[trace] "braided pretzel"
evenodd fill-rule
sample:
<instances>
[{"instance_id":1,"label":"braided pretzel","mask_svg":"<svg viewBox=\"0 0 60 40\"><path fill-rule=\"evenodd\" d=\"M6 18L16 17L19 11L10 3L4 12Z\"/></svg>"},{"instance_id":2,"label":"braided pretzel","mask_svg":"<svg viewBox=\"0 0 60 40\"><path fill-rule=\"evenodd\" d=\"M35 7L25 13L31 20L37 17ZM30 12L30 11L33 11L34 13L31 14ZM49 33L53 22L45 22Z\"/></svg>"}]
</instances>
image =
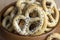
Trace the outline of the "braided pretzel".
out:
<instances>
[{"instance_id":1,"label":"braided pretzel","mask_svg":"<svg viewBox=\"0 0 60 40\"><path fill-rule=\"evenodd\" d=\"M47 40L60 40L60 34L58 33L54 33L52 34L49 36L48 36Z\"/></svg>"},{"instance_id":2,"label":"braided pretzel","mask_svg":"<svg viewBox=\"0 0 60 40\"><path fill-rule=\"evenodd\" d=\"M13 23L14 28L19 34L23 35L27 35L31 34L32 35L33 34L40 29L41 29L42 25L43 25L44 17L43 13L40 13L41 11L40 7L36 5L30 5L25 14L25 17L22 15L15 17ZM24 27L21 31L20 25L19 27L18 23L20 19L25 19L25 23L26 22ZM32 13L34 9L35 10L38 12L38 16L40 16L35 18L35 17L30 18L32 17L30 16L29 16L32 10ZM32 26L34 26L30 24L34 24L35 21L37 21L40 22L38 21L42 22L38 25L40 26L35 27L36 26L36 24L33 29L28 29ZM37 11L37 10L38 10L39 11ZM19 19L19 20L18 21L18 19ZM17 21L16 22L16 20L17 20ZM37 23L38 22L36 22L36 23Z\"/></svg>"},{"instance_id":3,"label":"braided pretzel","mask_svg":"<svg viewBox=\"0 0 60 40\"><path fill-rule=\"evenodd\" d=\"M58 23L59 17L59 13L55 3L53 0L43 0L43 7L46 12L47 12L47 16L49 16L49 17L48 19L49 21L49 19L50 18L52 22L50 22L48 21L48 26L51 27L57 26L55 25ZM51 12L53 11L49 12L51 11L47 8L46 2L50 2L52 4L49 6L52 11L52 8L54 12L55 11L54 13L56 14L55 20L53 17Z\"/></svg>"}]
</instances>

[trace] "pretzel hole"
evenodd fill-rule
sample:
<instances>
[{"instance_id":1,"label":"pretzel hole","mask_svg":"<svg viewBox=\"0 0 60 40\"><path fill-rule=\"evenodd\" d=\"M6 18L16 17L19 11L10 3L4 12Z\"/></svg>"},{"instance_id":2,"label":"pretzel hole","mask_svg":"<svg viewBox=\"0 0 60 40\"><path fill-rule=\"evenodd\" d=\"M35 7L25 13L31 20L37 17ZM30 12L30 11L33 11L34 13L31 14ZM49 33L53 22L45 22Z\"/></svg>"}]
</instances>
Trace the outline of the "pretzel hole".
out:
<instances>
[{"instance_id":1,"label":"pretzel hole","mask_svg":"<svg viewBox=\"0 0 60 40\"><path fill-rule=\"evenodd\" d=\"M52 22L51 17L50 19L49 15L47 15L48 17L48 21Z\"/></svg>"},{"instance_id":2,"label":"pretzel hole","mask_svg":"<svg viewBox=\"0 0 60 40\"><path fill-rule=\"evenodd\" d=\"M20 18L19 24L18 24L22 30L22 28L23 28L25 24L25 20L21 19Z\"/></svg>"},{"instance_id":3,"label":"pretzel hole","mask_svg":"<svg viewBox=\"0 0 60 40\"><path fill-rule=\"evenodd\" d=\"M38 12L34 10L34 11L29 14L29 17L33 18L38 17Z\"/></svg>"},{"instance_id":4,"label":"pretzel hole","mask_svg":"<svg viewBox=\"0 0 60 40\"><path fill-rule=\"evenodd\" d=\"M9 25L7 24L11 23L10 19L7 19L5 25Z\"/></svg>"},{"instance_id":5,"label":"pretzel hole","mask_svg":"<svg viewBox=\"0 0 60 40\"><path fill-rule=\"evenodd\" d=\"M39 27L40 21L36 21L32 23L31 24L29 28L30 31L34 31L37 27L38 25Z\"/></svg>"},{"instance_id":6,"label":"pretzel hole","mask_svg":"<svg viewBox=\"0 0 60 40\"><path fill-rule=\"evenodd\" d=\"M46 5L49 9L51 5L51 2L46 2Z\"/></svg>"},{"instance_id":7,"label":"pretzel hole","mask_svg":"<svg viewBox=\"0 0 60 40\"><path fill-rule=\"evenodd\" d=\"M60 39L54 38L51 40L58 40Z\"/></svg>"},{"instance_id":8,"label":"pretzel hole","mask_svg":"<svg viewBox=\"0 0 60 40\"><path fill-rule=\"evenodd\" d=\"M51 14L55 20L56 14L55 10L54 9L54 13Z\"/></svg>"}]
</instances>

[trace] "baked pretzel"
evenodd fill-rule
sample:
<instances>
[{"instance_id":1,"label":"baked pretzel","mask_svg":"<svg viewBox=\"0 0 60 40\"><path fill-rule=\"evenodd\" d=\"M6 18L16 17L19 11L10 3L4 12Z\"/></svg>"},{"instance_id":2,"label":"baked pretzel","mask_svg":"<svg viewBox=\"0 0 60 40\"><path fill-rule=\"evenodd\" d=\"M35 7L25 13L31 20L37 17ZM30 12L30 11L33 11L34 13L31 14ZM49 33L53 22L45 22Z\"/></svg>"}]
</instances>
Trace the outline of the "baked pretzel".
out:
<instances>
[{"instance_id":1,"label":"baked pretzel","mask_svg":"<svg viewBox=\"0 0 60 40\"><path fill-rule=\"evenodd\" d=\"M47 15L50 17L50 18L52 22L49 22L48 20L48 26L52 27L56 26L57 22L58 24L59 16L59 12L57 8L55 6L55 12L54 12L56 15L54 20L54 17L50 14Z\"/></svg>"},{"instance_id":2,"label":"baked pretzel","mask_svg":"<svg viewBox=\"0 0 60 40\"><path fill-rule=\"evenodd\" d=\"M37 0L18 0L16 4L16 5L18 8L18 14L22 14L22 10L27 6L34 3L36 4L40 4L37 2L35 1Z\"/></svg>"},{"instance_id":3,"label":"baked pretzel","mask_svg":"<svg viewBox=\"0 0 60 40\"><path fill-rule=\"evenodd\" d=\"M27 27L29 26L25 26L28 24L25 23L27 23L25 18L26 17L22 15L18 15L14 18L13 22L14 30L15 28L16 32L22 35L27 35L28 33Z\"/></svg>"},{"instance_id":4,"label":"baked pretzel","mask_svg":"<svg viewBox=\"0 0 60 40\"><path fill-rule=\"evenodd\" d=\"M29 34L31 35L34 34L36 31L40 30L43 25L43 22L44 22L44 14L41 11L40 7L34 4L31 4L28 8L25 14L25 17L21 15L20 15L14 18L13 25L15 30L20 34L22 35L29 35ZM25 25L21 31L21 26L18 25L20 19L25 19L25 22L26 22ZM38 17L34 17L37 16L37 15L30 15L31 12L33 12L34 10L38 12ZM35 24L35 23L37 23ZM18 19L19 19L19 20ZM17 21L16 21L17 20ZM33 26L33 27L32 26ZM31 27L32 27L32 28Z\"/></svg>"},{"instance_id":5,"label":"baked pretzel","mask_svg":"<svg viewBox=\"0 0 60 40\"><path fill-rule=\"evenodd\" d=\"M47 28L47 17L44 11L42 9L41 11L44 15L44 22L42 27L35 33L32 35L40 35L44 33L45 33L45 32ZM40 7L40 9L41 9L41 8Z\"/></svg>"},{"instance_id":6,"label":"baked pretzel","mask_svg":"<svg viewBox=\"0 0 60 40\"><path fill-rule=\"evenodd\" d=\"M37 0L26 0L26 3L28 3L28 5L31 4L35 4L40 5L39 1L38 3Z\"/></svg>"},{"instance_id":7,"label":"baked pretzel","mask_svg":"<svg viewBox=\"0 0 60 40\"><path fill-rule=\"evenodd\" d=\"M25 0L17 0L16 7L17 5L18 10L18 14L22 14L22 9L23 9L25 5L24 1L25 3Z\"/></svg>"},{"instance_id":8,"label":"baked pretzel","mask_svg":"<svg viewBox=\"0 0 60 40\"><path fill-rule=\"evenodd\" d=\"M35 0L17 0L16 6L20 8L18 9L23 9L26 4L33 4L33 3L37 1Z\"/></svg>"},{"instance_id":9,"label":"baked pretzel","mask_svg":"<svg viewBox=\"0 0 60 40\"><path fill-rule=\"evenodd\" d=\"M50 36L48 36L47 40L60 40L60 34L58 33L52 33L54 34L50 34Z\"/></svg>"},{"instance_id":10,"label":"baked pretzel","mask_svg":"<svg viewBox=\"0 0 60 40\"><path fill-rule=\"evenodd\" d=\"M2 26L6 29L11 32L13 29L11 26L11 21L10 16L8 16L4 18L2 22Z\"/></svg>"},{"instance_id":11,"label":"baked pretzel","mask_svg":"<svg viewBox=\"0 0 60 40\"><path fill-rule=\"evenodd\" d=\"M53 0L43 0L43 2L42 2L44 10L48 13L46 13L47 15L48 17L49 15L48 20L49 20L50 17L51 21L50 19L51 22L48 21L48 25L50 27L55 27L58 22L59 18L59 13L55 3ZM48 3L46 2L51 3L48 7L49 7L48 9L46 3ZM52 15L56 14L55 18L51 15L54 14ZM53 12L52 13L52 11L53 11Z\"/></svg>"},{"instance_id":12,"label":"baked pretzel","mask_svg":"<svg viewBox=\"0 0 60 40\"><path fill-rule=\"evenodd\" d=\"M49 8L53 8L55 5L55 4L54 0L43 0L42 2L44 10L47 11L48 11Z\"/></svg>"},{"instance_id":13,"label":"baked pretzel","mask_svg":"<svg viewBox=\"0 0 60 40\"><path fill-rule=\"evenodd\" d=\"M3 16L4 17L8 15L14 8L14 6L12 6L8 8L5 12Z\"/></svg>"},{"instance_id":14,"label":"baked pretzel","mask_svg":"<svg viewBox=\"0 0 60 40\"><path fill-rule=\"evenodd\" d=\"M17 8L12 6L11 7L10 6L4 14L3 17L5 17L2 22L2 26L6 29L11 32L13 31L12 23L13 19L17 14Z\"/></svg>"},{"instance_id":15,"label":"baked pretzel","mask_svg":"<svg viewBox=\"0 0 60 40\"><path fill-rule=\"evenodd\" d=\"M51 14L48 14L47 18L48 18L48 27L46 29L47 32L53 29L51 27L55 27L57 24L59 19L59 13L58 10L56 9L56 16L55 16L56 18L55 18ZM49 22L50 21L49 18L51 19L51 22ZM50 17L48 18L48 17ZM47 13L48 13L48 12ZM50 28L49 28L50 27Z\"/></svg>"}]
</instances>

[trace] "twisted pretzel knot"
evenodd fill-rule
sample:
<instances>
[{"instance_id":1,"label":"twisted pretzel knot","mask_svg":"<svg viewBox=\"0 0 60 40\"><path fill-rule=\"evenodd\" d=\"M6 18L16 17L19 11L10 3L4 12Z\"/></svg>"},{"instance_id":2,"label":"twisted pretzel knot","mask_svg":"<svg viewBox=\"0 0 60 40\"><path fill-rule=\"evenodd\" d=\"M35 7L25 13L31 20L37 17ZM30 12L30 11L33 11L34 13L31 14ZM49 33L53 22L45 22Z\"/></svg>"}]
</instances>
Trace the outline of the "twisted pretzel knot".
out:
<instances>
[{"instance_id":1,"label":"twisted pretzel knot","mask_svg":"<svg viewBox=\"0 0 60 40\"><path fill-rule=\"evenodd\" d=\"M47 9L52 9L55 5L56 7L56 5L54 1L55 0L43 0L42 2L44 10L47 11L49 10Z\"/></svg>"},{"instance_id":2,"label":"twisted pretzel knot","mask_svg":"<svg viewBox=\"0 0 60 40\"><path fill-rule=\"evenodd\" d=\"M41 12L42 11L40 7L34 4L33 5L29 6L29 8L27 10L25 14L25 17L22 18L25 19L25 21L26 23L25 23L25 26L24 26L25 28L23 28L23 31L21 31L21 28L19 27L17 22L19 21L18 18L21 18L21 15L16 17L16 18L14 19L13 25L16 25L14 26L15 29L19 34L22 34L22 35L29 35L29 34L34 34L36 31L41 30L41 27L43 26L44 19L41 19L44 18L44 14ZM33 22L38 21L40 22L39 25L34 28L33 30L29 29L29 27L34 25L31 25ZM34 11L34 10L38 12L38 17L31 17L29 15L31 13L31 11ZM27 24L28 26L26 26ZM27 32L25 30L27 30ZM27 29L26 28L27 27ZM16 20L17 20L17 21ZM24 30L25 29L25 30ZM24 32L23 31L24 31Z\"/></svg>"},{"instance_id":3,"label":"twisted pretzel knot","mask_svg":"<svg viewBox=\"0 0 60 40\"><path fill-rule=\"evenodd\" d=\"M59 16L59 12L58 11L55 3L54 0L43 0L42 4L43 2L43 7L46 12L47 12L47 16L49 16L48 19L49 20L50 17L51 21L51 22L48 21L48 25L49 27L53 27L56 26L57 22L58 24ZM47 1L49 3L50 1L50 5L48 5L50 6L46 5ZM55 14L56 15L54 20L54 17L52 16L52 12L53 13L53 15ZM46 7L48 6L49 8ZM55 11L53 12L51 11Z\"/></svg>"},{"instance_id":4,"label":"twisted pretzel knot","mask_svg":"<svg viewBox=\"0 0 60 40\"><path fill-rule=\"evenodd\" d=\"M11 26L11 21L10 16L8 16L4 18L2 22L3 27L9 31L11 32L13 29ZM8 24L7 25L7 23L8 23Z\"/></svg>"}]
</instances>

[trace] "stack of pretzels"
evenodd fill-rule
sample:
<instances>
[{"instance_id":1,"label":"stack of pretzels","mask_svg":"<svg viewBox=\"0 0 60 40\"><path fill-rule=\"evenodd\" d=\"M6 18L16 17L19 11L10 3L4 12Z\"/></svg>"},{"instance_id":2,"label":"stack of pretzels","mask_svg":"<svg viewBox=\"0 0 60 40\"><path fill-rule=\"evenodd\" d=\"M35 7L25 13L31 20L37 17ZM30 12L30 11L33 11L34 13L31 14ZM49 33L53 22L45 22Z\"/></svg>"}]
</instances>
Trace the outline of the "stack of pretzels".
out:
<instances>
[{"instance_id":1,"label":"stack of pretzels","mask_svg":"<svg viewBox=\"0 0 60 40\"><path fill-rule=\"evenodd\" d=\"M17 0L16 5L15 6L11 6L7 9L3 15L2 24L3 27L10 32L17 33L20 35L40 35L47 32L51 31L54 27L56 27L57 24L59 20L59 12L56 6L55 0Z\"/></svg>"}]
</instances>

